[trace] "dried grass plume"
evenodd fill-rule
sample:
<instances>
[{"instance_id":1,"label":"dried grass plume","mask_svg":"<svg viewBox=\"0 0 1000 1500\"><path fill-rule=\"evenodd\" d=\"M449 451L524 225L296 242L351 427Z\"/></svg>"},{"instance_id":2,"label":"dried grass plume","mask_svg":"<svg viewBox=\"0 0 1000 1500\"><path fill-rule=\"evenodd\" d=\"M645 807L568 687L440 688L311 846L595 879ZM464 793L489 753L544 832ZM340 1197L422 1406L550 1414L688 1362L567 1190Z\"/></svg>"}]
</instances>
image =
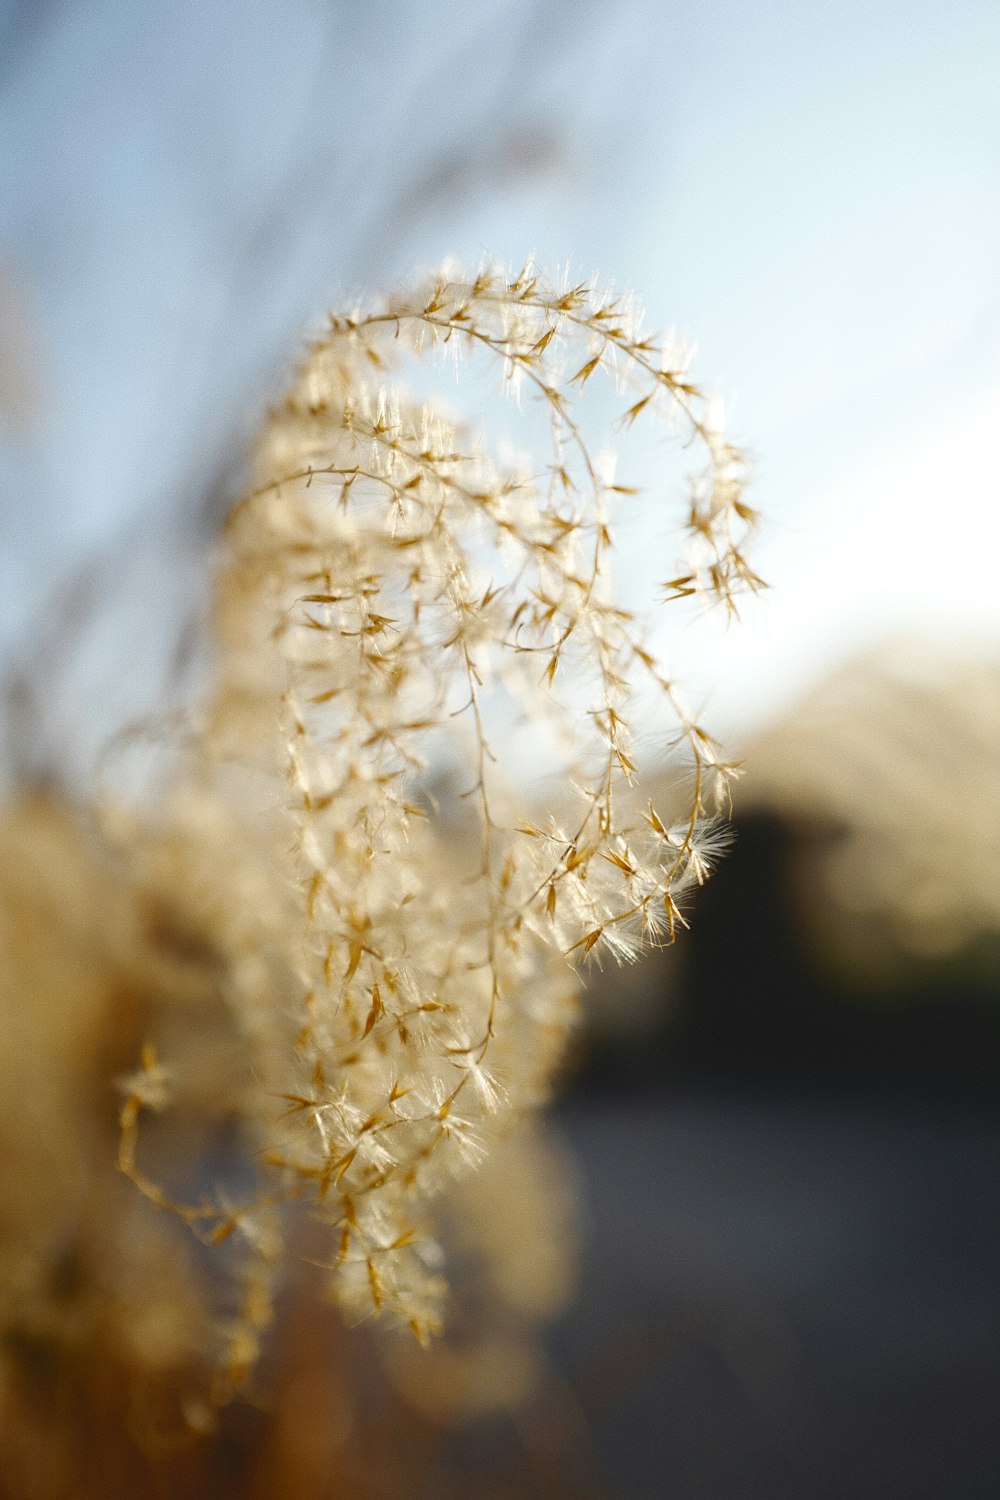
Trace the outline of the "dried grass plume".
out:
<instances>
[{"instance_id":1,"label":"dried grass plume","mask_svg":"<svg viewBox=\"0 0 1000 1500\"><path fill-rule=\"evenodd\" d=\"M143 1119L182 1106L192 1051L173 1057L157 1035L125 1084L120 1166L156 1204L175 1209L205 1241L241 1247L243 1292L226 1334L223 1365L234 1384L253 1366L285 1250L291 1203L319 1218L331 1292L355 1316L386 1312L425 1340L440 1324L446 1281L434 1230L434 1196L485 1158L509 1121L544 1099L574 1012L574 963L588 956L622 958L674 936L684 892L707 876L735 768L692 715L650 647L646 625L614 597L610 563L614 508L641 503L606 455L638 425L656 421L699 455L687 496L679 501L678 555L663 564L663 601L708 598L728 609L760 583L743 554L756 517L745 498L745 465L673 349L644 335L628 302L587 285L549 284L529 266L513 277L489 270L468 281L449 273L374 307L332 316L261 433L251 484L225 525L214 596L212 660L202 699L157 766L155 791L125 812L120 798L109 803L107 821L150 887L179 892L215 966L231 1026L226 1064L215 1071L217 1098L239 1124L243 1169L217 1191L185 1198L144 1166ZM483 435L421 396L434 362L448 355L463 368L462 397L485 377L519 398L527 433L544 420L548 451L499 462ZM686 752L691 792L685 816L668 822L636 793L635 696L641 694L643 743ZM526 723L566 783L544 815L528 806L510 755ZM591 438L600 381L614 404L613 432Z\"/></svg>"}]
</instances>

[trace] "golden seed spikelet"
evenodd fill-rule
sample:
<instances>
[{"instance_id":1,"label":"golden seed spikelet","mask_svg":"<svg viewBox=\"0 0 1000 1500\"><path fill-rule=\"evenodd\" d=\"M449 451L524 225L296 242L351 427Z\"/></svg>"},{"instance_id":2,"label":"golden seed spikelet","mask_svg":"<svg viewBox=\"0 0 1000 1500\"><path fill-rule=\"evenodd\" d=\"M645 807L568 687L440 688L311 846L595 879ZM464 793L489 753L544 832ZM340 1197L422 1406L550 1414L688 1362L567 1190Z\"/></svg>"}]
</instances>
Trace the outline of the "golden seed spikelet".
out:
<instances>
[{"instance_id":1,"label":"golden seed spikelet","mask_svg":"<svg viewBox=\"0 0 1000 1500\"><path fill-rule=\"evenodd\" d=\"M445 1284L430 1219L433 1195L485 1158L506 1121L543 1099L574 1010L573 956L632 958L641 942L672 940L683 890L704 879L716 844L714 812L737 770L686 711L632 615L615 604L610 581L611 509L635 497L592 452L579 408L606 377L612 382L619 435L656 417L700 447L704 465L693 480L667 594L709 596L733 610L739 592L760 586L742 551L756 516L744 500L745 466L672 353L641 333L630 305L583 285L552 286L530 267L511 277L490 269L467 281L447 274L374 310L332 316L261 435L252 487L226 522L214 607L215 673L164 817L177 819L193 863L226 879L212 938L229 968L228 996L252 1059L241 1107L267 1175L260 1205L180 1207L206 1237L242 1236L257 1264L276 1262L280 1203L303 1199L328 1226L330 1287L354 1315L389 1312L423 1339L439 1325ZM440 408L405 392L403 376L443 349L488 364L546 419L550 454L503 466ZM662 745L684 745L694 773L690 808L678 823L635 814L636 753L629 717L637 687L656 695ZM530 821L492 742L509 704L558 734L568 791L550 816ZM148 1066L125 1107L129 1131L150 1094ZM150 1195L130 1136L122 1164ZM451 798L433 780L443 762L453 769Z\"/></svg>"}]
</instances>

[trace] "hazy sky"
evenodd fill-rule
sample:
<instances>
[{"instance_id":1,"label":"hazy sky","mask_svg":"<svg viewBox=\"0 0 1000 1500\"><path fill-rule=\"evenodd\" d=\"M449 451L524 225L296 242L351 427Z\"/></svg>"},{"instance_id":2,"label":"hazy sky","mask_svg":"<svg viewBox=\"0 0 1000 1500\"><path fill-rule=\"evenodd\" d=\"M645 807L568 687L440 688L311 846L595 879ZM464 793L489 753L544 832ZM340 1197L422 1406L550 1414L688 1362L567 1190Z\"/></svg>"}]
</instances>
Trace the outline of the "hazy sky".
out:
<instances>
[{"instance_id":1,"label":"hazy sky","mask_svg":"<svg viewBox=\"0 0 1000 1500\"><path fill-rule=\"evenodd\" d=\"M593 271L640 291L652 325L675 326L698 343L697 376L726 396L736 434L756 455L756 499L770 519L757 558L775 587L738 632L709 627L704 652L682 641L721 718L738 726L756 721L838 653L892 628L963 626L998 644L1000 611L991 571L1000 540L1000 484L993 455L1000 403L1000 6L990 3L713 3L539 4L343 4L107 0L91 5L0 5L0 352L16 383L36 374L41 394L31 425L0 435L0 639L14 643L83 553L133 528L146 600L186 563L170 538L218 482L308 320L327 300L455 255L474 265L485 255ZM649 537L635 530L624 541L629 568L655 572Z\"/></svg>"},{"instance_id":2,"label":"hazy sky","mask_svg":"<svg viewBox=\"0 0 1000 1500\"><path fill-rule=\"evenodd\" d=\"M595 162L589 203L569 193L548 218L543 187L532 204L538 232L504 225L502 209L469 216L472 235L512 255L525 231L543 260L558 258L569 244L577 267L598 267L641 290L654 323L676 323L698 346L696 373L726 396L735 432L756 456L757 500L770 519L756 555L774 588L736 630L713 629L698 673L723 719L757 722L836 657L890 632L964 631L977 644L1000 648L1000 593L992 573L1000 543L1000 480L994 456L1000 421L1000 11L996 4L849 3L827 8L778 0L749 4L649 6L627 36L610 19L587 61L568 57L565 70L589 81L576 158ZM641 540L635 544L635 567L649 551ZM612 101L615 80L632 80Z\"/></svg>"}]
</instances>

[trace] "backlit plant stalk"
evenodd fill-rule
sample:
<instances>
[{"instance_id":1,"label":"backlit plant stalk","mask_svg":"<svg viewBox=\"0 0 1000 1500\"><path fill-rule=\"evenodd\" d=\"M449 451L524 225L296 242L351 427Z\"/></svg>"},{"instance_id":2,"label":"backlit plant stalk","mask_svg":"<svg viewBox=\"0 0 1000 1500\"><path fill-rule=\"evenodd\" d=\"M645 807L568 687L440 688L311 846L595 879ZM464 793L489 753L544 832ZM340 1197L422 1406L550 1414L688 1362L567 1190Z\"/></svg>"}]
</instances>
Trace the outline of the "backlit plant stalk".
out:
<instances>
[{"instance_id":1,"label":"backlit plant stalk","mask_svg":"<svg viewBox=\"0 0 1000 1500\"><path fill-rule=\"evenodd\" d=\"M613 599L609 564L614 506L638 503L583 430L590 381L612 380L621 432L657 419L701 452L682 515L680 557L665 569L664 599L702 596L732 610L740 593L760 585L742 550L757 517L744 498L745 466L676 356L639 330L627 304L584 285L553 287L529 267L513 278L491 270L469 282L445 276L372 310L332 316L261 436L252 488L229 515L215 592L213 677L165 801L157 848L185 861L230 980L225 991L250 1061L238 1110L264 1178L249 1202L175 1203L138 1165L140 1115L168 1103L168 1075L150 1048L126 1088L120 1165L156 1203L177 1209L206 1240L242 1239L251 1269L227 1356L233 1376L252 1364L282 1249L282 1203L303 1199L326 1226L330 1288L353 1315L387 1311L424 1339L440 1322L445 1285L432 1227L433 1195L486 1156L505 1120L544 1099L575 1005L574 961L590 955L630 959L642 943L672 940L685 890L705 879L720 840L718 825L736 769L690 715L646 642L645 626ZM548 455L502 466L439 406L405 395L402 379L417 362L445 349L462 360L495 362L503 384L544 411L552 441ZM528 808L492 743L512 702L558 740L566 793L546 815ZM643 712L643 739L686 750L692 789L687 815L668 822L650 805L637 817L634 693L654 688L660 721ZM456 770L454 805L435 802L428 778L443 759Z\"/></svg>"}]
</instances>

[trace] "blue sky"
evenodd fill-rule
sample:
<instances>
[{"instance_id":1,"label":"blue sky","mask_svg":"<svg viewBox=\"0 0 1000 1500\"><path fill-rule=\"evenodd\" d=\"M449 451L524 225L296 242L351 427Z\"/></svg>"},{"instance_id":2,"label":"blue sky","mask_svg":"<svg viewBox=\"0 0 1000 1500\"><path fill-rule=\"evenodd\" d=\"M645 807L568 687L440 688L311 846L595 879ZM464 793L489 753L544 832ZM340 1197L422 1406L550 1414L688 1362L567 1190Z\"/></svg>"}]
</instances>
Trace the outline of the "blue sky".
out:
<instances>
[{"instance_id":1,"label":"blue sky","mask_svg":"<svg viewBox=\"0 0 1000 1500\"><path fill-rule=\"evenodd\" d=\"M757 499L769 519L757 555L774 591L733 632L711 627L696 672L722 720L739 730L762 720L838 659L887 636L914 632L995 652L1000 644L1000 597L989 572L1000 541L1000 487L993 457L1000 410L1000 13L996 5L764 5L653 6L628 38L610 21L599 53L606 87L595 85L577 141L595 163L588 203L565 196L563 223L535 236L543 262L569 239L583 268L613 268L616 279L641 288L654 323L674 323L697 342L697 374L726 398L735 432L756 455ZM609 79L633 76L609 139ZM508 247L499 213L486 212L481 238ZM533 216L545 223L541 188Z\"/></svg>"},{"instance_id":2,"label":"blue sky","mask_svg":"<svg viewBox=\"0 0 1000 1500\"><path fill-rule=\"evenodd\" d=\"M839 656L888 632L966 632L976 647L997 648L1000 616L989 568L1000 543L1000 494L993 454L1000 398L1000 15L996 3L697 3L409 5L252 4L105 0L87 8L56 5L16 48L0 91L0 284L30 336L43 394L33 429L0 437L0 640L13 650L42 604L88 553L131 531L146 554L144 596L168 604L188 559L173 537L240 443L313 315L348 289L379 285L449 255L569 264L639 290L653 326L674 326L697 343L696 374L726 397L735 433L755 453L757 501L768 517L757 560L775 587L736 631L686 632L679 645L719 719L739 732L766 716ZM633 527L623 544L624 587L639 586L651 538Z\"/></svg>"}]
</instances>

